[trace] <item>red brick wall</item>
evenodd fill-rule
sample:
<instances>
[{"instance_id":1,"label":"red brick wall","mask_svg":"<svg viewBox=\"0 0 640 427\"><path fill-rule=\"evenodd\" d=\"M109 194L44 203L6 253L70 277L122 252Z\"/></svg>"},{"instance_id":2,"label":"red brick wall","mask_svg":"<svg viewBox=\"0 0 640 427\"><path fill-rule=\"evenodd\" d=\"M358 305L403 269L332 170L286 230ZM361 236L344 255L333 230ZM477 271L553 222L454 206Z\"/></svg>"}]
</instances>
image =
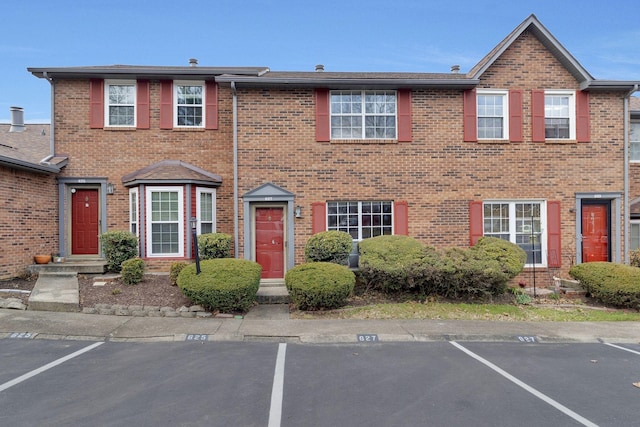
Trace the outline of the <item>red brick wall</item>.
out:
<instances>
[{"instance_id":1,"label":"red brick wall","mask_svg":"<svg viewBox=\"0 0 640 427\"><path fill-rule=\"evenodd\" d=\"M27 266L34 263L33 257L37 254L50 254L58 252L57 191L55 176L36 174L24 171L0 167L0 200L4 201L0 207L0 280L18 276L24 274Z\"/></svg>"},{"instance_id":2,"label":"red brick wall","mask_svg":"<svg viewBox=\"0 0 640 427\"><path fill-rule=\"evenodd\" d=\"M315 141L315 112L313 90L239 89L239 123L240 195L268 181L296 194L295 204L303 206L304 218L295 220L296 262L301 262L304 244L311 234L311 206L313 202L332 200L406 200L409 204L409 234L435 247L469 246L469 201L488 199L534 199L560 200L562 213L562 239L567 257L574 251L575 213L568 211L575 206L575 192L623 192L623 93L591 93L591 143L531 143L531 89L578 89L579 85L557 60L530 34L524 33L483 75L480 88L523 89L523 143L463 143L463 109L462 90L414 90L412 94L413 139L411 143L384 144L368 143L319 143ZM569 261L565 257L562 268L568 269Z\"/></svg>"}]
</instances>

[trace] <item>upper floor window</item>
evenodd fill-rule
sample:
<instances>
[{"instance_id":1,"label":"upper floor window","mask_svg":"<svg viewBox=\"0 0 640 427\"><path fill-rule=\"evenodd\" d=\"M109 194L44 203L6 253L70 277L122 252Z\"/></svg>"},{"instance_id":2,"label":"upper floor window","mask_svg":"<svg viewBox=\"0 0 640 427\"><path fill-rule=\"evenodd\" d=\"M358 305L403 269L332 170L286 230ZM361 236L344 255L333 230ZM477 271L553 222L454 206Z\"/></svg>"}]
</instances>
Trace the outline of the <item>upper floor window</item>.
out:
<instances>
[{"instance_id":1,"label":"upper floor window","mask_svg":"<svg viewBox=\"0 0 640 427\"><path fill-rule=\"evenodd\" d=\"M640 122L632 122L630 129L630 159L633 161L640 161Z\"/></svg>"},{"instance_id":2,"label":"upper floor window","mask_svg":"<svg viewBox=\"0 0 640 427\"><path fill-rule=\"evenodd\" d=\"M397 110L396 91L332 91L330 97L331 133L331 139L397 139Z\"/></svg>"},{"instance_id":3,"label":"upper floor window","mask_svg":"<svg viewBox=\"0 0 640 427\"><path fill-rule=\"evenodd\" d=\"M545 91L544 101L545 121L545 139L568 139L572 140L576 139L575 114L576 110L574 92L550 91Z\"/></svg>"},{"instance_id":4,"label":"upper floor window","mask_svg":"<svg viewBox=\"0 0 640 427\"><path fill-rule=\"evenodd\" d=\"M507 139L508 135L508 91L485 91L477 90L477 137L480 139Z\"/></svg>"},{"instance_id":5,"label":"upper floor window","mask_svg":"<svg viewBox=\"0 0 640 427\"><path fill-rule=\"evenodd\" d=\"M204 98L205 90L204 82L180 82L176 81L174 84L174 98L175 102L174 119L174 126L179 127L204 127L204 108L205 102Z\"/></svg>"},{"instance_id":6,"label":"upper floor window","mask_svg":"<svg viewBox=\"0 0 640 427\"><path fill-rule=\"evenodd\" d=\"M136 127L136 116L135 112L136 100L136 81L105 81L105 98L107 104L105 108L105 120L107 126L124 127Z\"/></svg>"}]
</instances>

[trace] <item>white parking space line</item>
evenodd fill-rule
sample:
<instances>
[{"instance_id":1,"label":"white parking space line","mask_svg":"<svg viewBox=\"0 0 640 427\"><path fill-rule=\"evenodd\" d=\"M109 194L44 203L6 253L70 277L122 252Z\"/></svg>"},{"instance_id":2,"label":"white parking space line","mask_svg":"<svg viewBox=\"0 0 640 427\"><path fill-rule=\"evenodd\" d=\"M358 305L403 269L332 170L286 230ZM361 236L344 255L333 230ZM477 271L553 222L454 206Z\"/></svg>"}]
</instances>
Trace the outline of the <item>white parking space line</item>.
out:
<instances>
[{"instance_id":1,"label":"white parking space line","mask_svg":"<svg viewBox=\"0 0 640 427\"><path fill-rule=\"evenodd\" d=\"M33 377L65 362L76 357L94 349L95 348L105 343L103 342L97 342L95 343L75 352L54 361L41 367L27 373L19 377L0 385L0 392L1 392L28 379Z\"/></svg>"},{"instance_id":2,"label":"white parking space line","mask_svg":"<svg viewBox=\"0 0 640 427\"><path fill-rule=\"evenodd\" d=\"M605 342L604 344L609 346L632 353L637 354L635 355L640 355L640 352L633 350L620 346L614 344L608 343Z\"/></svg>"},{"instance_id":3,"label":"white parking space line","mask_svg":"<svg viewBox=\"0 0 640 427\"><path fill-rule=\"evenodd\" d=\"M489 361L474 353L456 342L452 341L450 343L457 348L465 353L493 370L525 390L577 421L583 425L593 427L597 427L598 425L581 416L553 399L518 379Z\"/></svg>"},{"instance_id":4,"label":"white parking space line","mask_svg":"<svg viewBox=\"0 0 640 427\"><path fill-rule=\"evenodd\" d=\"M281 423L283 398L284 371L285 365L286 343L280 343L278 349L272 390L269 420L268 427L280 427Z\"/></svg>"}]
</instances>

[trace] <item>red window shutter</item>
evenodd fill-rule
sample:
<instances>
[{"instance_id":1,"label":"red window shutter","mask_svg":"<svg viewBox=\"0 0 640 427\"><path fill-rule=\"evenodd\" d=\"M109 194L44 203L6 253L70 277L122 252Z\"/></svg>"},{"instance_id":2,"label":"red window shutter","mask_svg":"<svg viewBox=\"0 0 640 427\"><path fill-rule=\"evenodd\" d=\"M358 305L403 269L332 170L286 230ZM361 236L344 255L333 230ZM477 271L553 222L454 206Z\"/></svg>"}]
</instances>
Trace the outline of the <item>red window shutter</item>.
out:
<instances>
[{"instance_id":1,"label":"red window shutter","mask_svg":"<svg viewBox=\"0 0 640 427\"><path fill-rule=\"evenodd\" d=\"M326 230L326 203L322 202L313 202L312 205L312 235Z\"/></svg>"},{"instance_id":2,"label":"red window shutter","mask_svg":"<svg viewBox=\"0 0 640 427\"><path fill-rule=\"evenodd\" d=\"M316 141L321 142L330 142L330 94L328 89L316 89L315 93L316 109Z\"/></svg>"},{"instance_id":3,"label":"red window shutter","mask_svg":"<svg viewBox=\"0 0 640 427\"><path fill-rule=\"evenodd\" d=\"M576 136L577 142L590 142L590 117L589 92L576 91Z\"/></svg>"},{"instance_id":4,"label":"red window shutter","mask_svg":"<svg viewBox=\"0 0 640 427\"><path fill-rule=\"evenodd\" d=\"M90 115L89 120L90 128L104 128L104 81L100 79L91 79L89 83L90 84L89 93L89 99Z\"/></svg>"},{"instance_id":5,"label":"red window shutter","mask_svg":"<svg viewBox=\"0 0 640 427\"><path fill-rule=\"evenodd\" d=\"M394 203L394 234L399 235L408 235L408 203L405 201L398 201Z\"/></svg>"},{"instance_id":6,"label":"red window shutter","mask_svg":"<svg viewBox=\"0 0 640 427\"><path fill-rule=\"evenodd\" d=\"M561 244L561 218L560 201L547 201L547 214L548 262L548 267L553 268L560 268L562 263Z\"/></svg>"},{"instance_id":7,"label":"red window shutter","mask_svg":"<svg viewBox=\"0 0 640 427\"><path fill-rule=\"evenodd\" d=\"M476 89L465 90L463 95L464 135L464 142L477 142L477 110Z\"/></svg>"},{"instance_id":8,"label":"red window shutter","mask_svg":"<svg viewBox=\"0 0 640 427\"><path fill-rule=\"evenodd\" d=\"M475 245L480 238L483 237L484 230L483 219L483 201L472 201L469 203L470 225L470 246Z\"/></svg>"},{"instance_id":9,"label":"red window shutter","mask_svg":"<svg viewBox=\"0 0 640 427\"><path fill-rule=\"evenodd\" d=\"M544 90L532 90L531 104L532 116L532 142L545 142L545 97Z\"/></svg>"},{"instance_id":10,"label":"red window shutter","mask_svg":"<svg viewBox=\"0 0 640 427\"><path fill-rule=\"evenodd\" d=\"M160 81L160 129L173 129L173 85L172 81Z\"/></svg>"},{"instance_id":11,"label":"red window shutter","mask_svg":"<svg viewBox=\"0 0 640 427\"><path fill-rule=\"evenodd\" d=\"M149 80L138 80L137 83L137 89L136 100L137 104L136 109L136 125L138 129L150 129L150 103Z\"/></svg>"},{"instance_id":12,"label":"red window shutter","mask_svg":"<svg viewBox=\"0 0 640 427\"><path fill-rule=\"evenodd\" d=\"M523 131L522 102L523 92L520 90L511 90L509 93L509 140L512 142L523 142Z\"/></svg>"},{"instance_id":13,"label":"red window shutter","mask_svg":"<svg viewBox=\"0 0 640 427\"><path fill-rule=\"evenodd\" d=\"M401 89L397 91L398 125L398 142L412 142L412 125L411 102L411 89Z\"/></svg>"},{"instance_id":14,"label":"red window shutter","mask_svg":"<svg viewBox=\"0 0 640 427\"><path fill-rule=\"evenodd\" d=\"M211 81L207 81L205 84L205 98L206 106L205 129L218 129L218 83Z\"/></svg>"}]
</instances>

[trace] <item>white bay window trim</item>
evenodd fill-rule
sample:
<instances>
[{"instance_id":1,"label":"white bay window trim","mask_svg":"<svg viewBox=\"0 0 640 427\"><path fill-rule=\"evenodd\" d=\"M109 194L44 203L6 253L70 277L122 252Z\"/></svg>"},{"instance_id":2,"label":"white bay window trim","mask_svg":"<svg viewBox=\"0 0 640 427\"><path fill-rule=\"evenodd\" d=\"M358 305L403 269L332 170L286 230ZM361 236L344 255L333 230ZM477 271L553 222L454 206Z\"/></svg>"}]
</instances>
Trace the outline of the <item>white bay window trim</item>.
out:
<instances>
[{"instance_id":1,"label":"white bay window trim","mask_svg":"<svg viewBox=\"0 0 640 427\"><path fill-rule=\"evenodd\" d=\"M199 234L212 233L216 233L216 190L211 188L205 188L197 187L196 194L197 230ZM211 195L211 203L205 205L203 202L207 195ZM203 231L203 223L207 230Z\"/></svg>"},{"instance_id":2,"label":"white bay window trim","mask_svg":"<svg viewBox=\"0 0 640 427\"><path fill-rule=\"evenodd\" d=\"M146 222L146 252L148 257L158 258L161 257L183 257L184 255L184 196L184 190L182 186L164 186L160 187L146 187L146 194L145 212ZM153 225L174 224L178 227L174 237L177 244L177 251L167 252L154 252L154 242ZM175 218L160 220L154 220L153 213L153 193L177 193L177 205Z\"/></svg>"}]
</instances>

